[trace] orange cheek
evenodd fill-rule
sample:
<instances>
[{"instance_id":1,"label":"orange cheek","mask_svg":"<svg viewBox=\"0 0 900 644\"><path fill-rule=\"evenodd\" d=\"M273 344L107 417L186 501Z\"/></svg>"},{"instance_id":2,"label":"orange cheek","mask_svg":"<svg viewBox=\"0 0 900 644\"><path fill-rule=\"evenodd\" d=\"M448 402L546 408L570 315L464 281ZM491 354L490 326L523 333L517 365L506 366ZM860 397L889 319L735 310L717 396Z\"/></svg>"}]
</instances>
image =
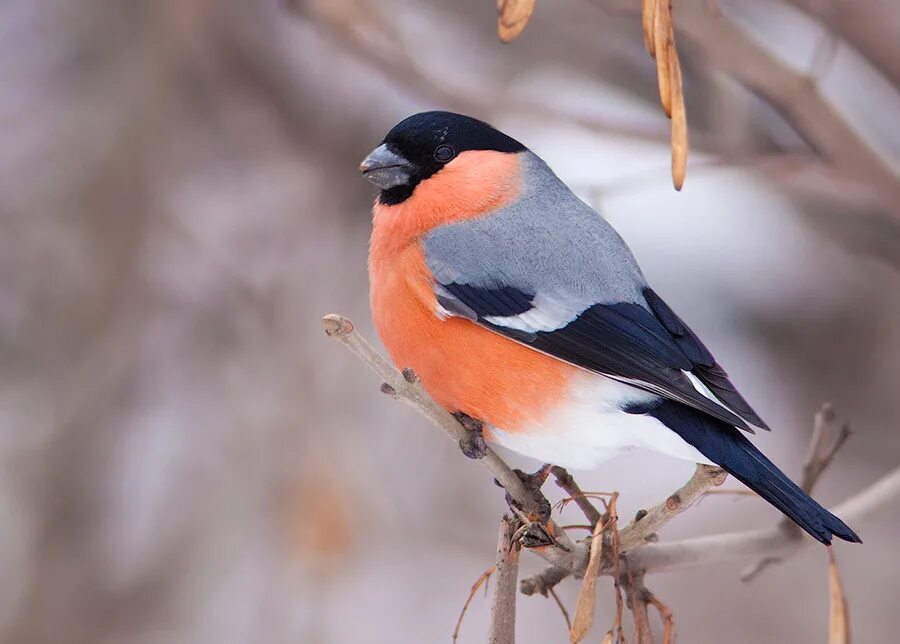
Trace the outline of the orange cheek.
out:
<instances>
[{"instance_id":1,"label":"orange cheek","mask_svg":"<svg viewBox=\"0 0 900 644\"><path fill-rule=\"evenodd\" d=\"M518 154L489 151L467 151L461 153L451 162L435 174L417 185L411 196L400 204L388 206L376 203L373 210L373 226L372 249L384 248L386 252L395 252L440 225L476 218L515 200L521 192L522 173Z\"/></svg>"}]
</instances>

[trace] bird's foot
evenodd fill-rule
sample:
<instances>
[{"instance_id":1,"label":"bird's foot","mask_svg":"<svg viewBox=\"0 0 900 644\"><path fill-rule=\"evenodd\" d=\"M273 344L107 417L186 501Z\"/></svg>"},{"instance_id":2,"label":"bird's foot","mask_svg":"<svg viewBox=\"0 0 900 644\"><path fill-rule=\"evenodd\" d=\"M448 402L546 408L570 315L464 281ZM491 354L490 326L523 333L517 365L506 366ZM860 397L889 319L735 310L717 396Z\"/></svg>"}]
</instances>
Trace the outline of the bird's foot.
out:
<instances>
[{"instance_id":1,"label":"bird's foot","mask_svg":"<svg viewBox=\"0 0 900 644\"><path fill-rule=\"evenodd\" d=\"M528 517L533 521L543 525L549 521L552 509L551 505L541 491L541 488L547 479L552 467L550 464L544 464L535 472L530 474L518 469L513 469L514 473L518 476L528 490L538 500L539 508L535 515ZM507 492L506 501L509 506L518 508L511 496Z\"/></svg>"},{"instance_id":2,"label":"bird's foot","mask_svg":"<svg viewBox=\"0 0 900 644\"><path fill-rule=\"evenodd\" d=\"M483 423L479 420L468 415L462 412L455 412L453 415L457 420L467 431L467 436L459 441L459 447L465 456L471 459L481 459L487 454L487 445L484 439L483 432Z\"/></svg>"}]
</instances>

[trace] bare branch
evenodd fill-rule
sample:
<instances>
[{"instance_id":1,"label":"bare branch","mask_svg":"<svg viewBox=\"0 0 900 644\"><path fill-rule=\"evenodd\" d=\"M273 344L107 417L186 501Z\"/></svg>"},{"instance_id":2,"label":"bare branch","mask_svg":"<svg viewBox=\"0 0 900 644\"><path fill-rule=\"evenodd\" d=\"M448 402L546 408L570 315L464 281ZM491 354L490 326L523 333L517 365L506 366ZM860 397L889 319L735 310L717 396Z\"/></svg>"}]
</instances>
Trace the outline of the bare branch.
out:
<instances>
[{"instance_id":1,"label":"bare branch","mask_svg":"<svg viewBox=\"0 0 900 644\"><path fill-rule=\"evenodd\" d=\"M683 512L710 489L723 483L728 475L720 468L698 464L694 474L691 479L664 501L634 520L620 532L621 550L626 551L630 550L647 541L661 528L679 514Z\"/></svg>"},{"instance_id":2,"label":"bare branch","mask_svg":"<svg viewBox=\"0 0 900 644\"><path fill-rule=\"evenodd\" d=\"M647 602L656 608L664 625L664 630L662 644L674 644L675 623L673 614L669 607L657 597L648 591Z\"/></svg>"},{"instance_id":3,"label":"bare branch","mask_svg":"<svg viewBox=\"0 0 900 644\"><path fill-rule=\"evenodd\" d=\"M651 544L636 550L629 555L631 563L647 571L668 571L703 565L740 561L769 556L784 558L815 542L810 539L796 539L782 529L777 527L772 529L711 535L664 544ZM869 487L829 510L849 523L860 523L876 515L900 496L900 466L882 477Z\"/></svg>"},{"instance_id":4,"label":"bare branch","mask_svg":"<svg viewBox=\"0 0 900 644\"><path fill-rule=\"evenodd\" d=\"M759 45L742 30L703 0L679 3L675 21L679 33L690 40L693 46L703 54L703 59L728 74L764 99L793 125L795 129L826 161L846 175L869 187L880 199L882 206L900 217L900 177L842 116L811 79L798 72Z\"/></svg>"},{"instance_id":5,"label":"bare branch","mask_svg":"<svg viewBox=\"0 0 900 644\"><path fill-rule=\"evenodd\" d=\"M545 596L560 582L571 574L571 570L565 567L557 566L549 566L538 574L528 578L524 579L520 582L520 591L527 596L538 594Z\"/></svg>"},{"instance_id":6,"label":"bare branch","mask_svg":"<svg viewBox=\"0 0 900 644\"><path fill-rule=\"evenodd\" d=\"M647 592L644 584L642 571L634 572L626 559L626 591L628 598L628 605L632 612L635 629L634 638L637 644L652 644L652 635L647 608Z\"/></svg>"},{"instance_id":7,"label":"bare branch","mask_svg":"<svg viewBox=\"0 0 900 644\"><path fill-rule=\"evenodd\" d=\"M824 2L817 0L786 0L791 4L824 23L839 36L866 58L869 63L896 86L900 86L900 56L897 56L895 44L900 36L900 27L892 11L894 7L888 2L867 2L863 11L858 0L831 0Z\"/></svg>"},{"instance_id":8,"label":"bare branch","mask_svg":"<svg viewBox=\"0 0 900 644\"><path fill-rule=\"evenodd\" d=\"M425 391L418 379L412 378L408 379L354 330L354 324L348 319L335 313L323 317L323 323L327 335L339 341L368 366L391 388L394 396L415 408L458 444L469 440L468 431L447 411L433 400ZM537 501L527 489L520 478L491 449L487 447L484 457L478 460L494 477L499 483L526 512L536 512L540 509Z\"/></svg>"},{"instance_id":9,"label":"bare branch","mask_svg":"<svg viewBox=\"0 0 900 644\"><path fill-rule=\"evenodd\" d=\"M322 319L326 335L339 341L364 363L371 368L390 389L394 397L412 406L439 428L460 446L471 440L470 433L456 418L432 399L423 388L421 382L410 369L399 371L355 330L352 321L338 314L329 314ZM546 501L539 493L531 490L519 476L489 447L485 447L484 456L476 461L488 470L516 504L523 509L529 521L542 515L546 510ZM572 558L584 554L585 566L587 547L581 544L576 544L551 520L541 527L552 542L529 548L553 565L561 564L570 571Z\"/></svg>"},{"instance_id":10,"label":"bare branch","mask_svg":"<svg viewBox=\"0 0 900 644\"><path fill-rule=\"evenodd\" d=\"M809 539L793 537L791 533L777 527L771 529L710 535L668 543L647 543L625 552L630 565L648 572L660 572L721 563L736 562L768 557L784 559L806 546L815 542ZM875 515L885 507L900 497L900 466L862 491L829 510L849 523L860 523ZM521 583L523 593L544 592L570 574L584 570L585 553L577 548L572 557L556 560L556 566L546 568ZM600 574L612 574L611 568L604 568Z\"/></svg>"},{"instance_id":11,"label":"bare branch","mask_svg":"<svg viewBox=\"0 0 900 644\"><path fill-rule=\"evenodd\" d=\"M808 493L812 491L819 477L830 464L838 450L842 447L851 434L849 426L845 424L836 425L837 416L831 403L824 403L815 416L814 421L813 436L807 458L804 464L800 487Z\"/></svg>"},{"instance_id":12,"label":"bare branch","mask_svg":"<svg viewBox=\"0 0 900 644\"><path fill-rule=\"evenodd\" d=\"M488 640L490 644L515 644L515 622L518 568L519 562L519 546L513 537L516 530L516 519L505 515L500 522L497 551L496 570L496 582L494 587L491 610L491 620Z\"/></svg>"}]
</instances>

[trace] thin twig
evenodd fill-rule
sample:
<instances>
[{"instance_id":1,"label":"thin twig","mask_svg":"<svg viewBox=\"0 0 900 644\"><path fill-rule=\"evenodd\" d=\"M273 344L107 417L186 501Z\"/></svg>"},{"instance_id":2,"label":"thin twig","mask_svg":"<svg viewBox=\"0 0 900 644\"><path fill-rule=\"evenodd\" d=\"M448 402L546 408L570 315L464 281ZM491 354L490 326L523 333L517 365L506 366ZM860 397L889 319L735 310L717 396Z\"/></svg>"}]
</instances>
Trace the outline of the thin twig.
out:
<instances>
[{"instance_id":1,"label":"thin twig","mask_svg":"<svg viewBox=\"0 0 900 644\"><path fill-rule=\"evenodd\" d=\"M783 560L809 545L819 543L811 539L796 539L778 527L762 530L719 534L662 544L651 544L636 550L629 555L632 563L648 571L667 571L712 564L742 561L768 556L778 557ZM900 498L900 467L897 467L860 492L829 510L849 524L857 524L882 513L885 507Z\"/></svg>"},{"instance_id":2,"label":"thin twig","mask_svg":"<svg viewBox=\"0 0 900 644\"><path fill-rule=\"evenodd\" d=\"M626 588L629 600L629 606L632 612L635 629L633 639L636 644L652 644L652 635L647 607L647 598L648 594L643 583L643 571L633 571L626 558L625 564L626 568Z\"/></svg>"},{"instance_id":3,"label":"thin twig","mask_svg":"<svg viewBox=\"0 0 900 644\"><path fill-rule=\"evenodd\" d=\"M452 641L456 643L464 617L470 604L479 588L487 583L490 577L496 571L496 566L492 565L491 567L484 571L474 583L471 588L468 596L459 614L452 636Z\"/></svg>"},{"instance_id":4,"label":"thin twig","mask_svg":"<svg viewBox=\"0 0 900 644\"><path fill-rule=\"evenodd\" d=\"M805 547L816 542L810 539L796 539L777 526L769 529L717 534L666 543L649 543L625 552L630 564L648 572L668 571L731 562L740 562L766 557L775 557L783 560ZM859 524L877 515L886 507L900 498L900 467L896 467L869 486L830 510L849 524ZM579 574L586 569L587 553L577 547L571 558L559 561L521 582L522 593L543 592L571 574ZM600 574L611 574L612 570L604 567Z\"/></svg>"},{"instance_id":5,"label":"thin twig","mask_svg":"<svg viewBox=\"0 0 900 644\"><path fill-rule=\"evenodd\" d=\"M591 527L595 526L600 519L600 513L586 497L572 476L565 468L558 466L553 466L550 470L554 477L558 486L567 492L570 498L574 500L590 523Z\"/></svg>"},{"instance_id":6,"label":"thin twig","mask_svg":"<svg viewBox=\"0 0 900 644\"><path fill-rule=\"evenodd\" d=\"M564 510L569 504L574 502L580 506L589 499L599 500L603 504L605 513L607 506L607 499L616 493L596 492L581 492L576 496L571 496L562 498L554 504L553 509L560 511ZM578 503L581 499L582 504Z\"/></svg>"},{"instance_id":7,"label":"thin twig","mask_svg":"<svg viewBox=\"0 0 900 644\"><path fill-rule=\"evenodd\" d=\"M548 589L550 595L555 601L559 608L562 614L566 624L567 632L571 631L571 621L567 610L562 602L553 588Z\"/></svg>"},{"instance_id":8,"label":"thin twig","mask_svg":"<svg viewBox=\"0 0 900 644\"><path fill-rule=\"evenodd\" d=\"M646 602L655 607L659 614L663 622L664 629L663 638L663 644L673 644L674 640L675 626L674 615L668 606L647 590Z\"/></svg>"}]
</instances>

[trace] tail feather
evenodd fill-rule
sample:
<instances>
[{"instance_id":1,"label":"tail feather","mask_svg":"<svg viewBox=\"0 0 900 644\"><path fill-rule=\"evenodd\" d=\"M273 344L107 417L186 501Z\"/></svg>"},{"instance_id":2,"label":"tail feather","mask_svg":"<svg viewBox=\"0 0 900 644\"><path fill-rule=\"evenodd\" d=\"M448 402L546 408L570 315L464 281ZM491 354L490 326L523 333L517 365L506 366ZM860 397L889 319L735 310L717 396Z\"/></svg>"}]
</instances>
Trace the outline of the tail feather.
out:
<instances>
[{"instance_id":1,"label":"tail feather","mask_svg":"<svg viewBox=\"0 0 900 644\"><path fill-rule=\"evenodd\" d=\"M833 536L851 542L861 542L860 537L842 521L820 505L791 480L768 459L736 428L691 408L673 401L664 401L656 407L642 411L655 417L708 458L746 485L778 509L820 542L830 545Z\"/></svg>"}]
</instances>

